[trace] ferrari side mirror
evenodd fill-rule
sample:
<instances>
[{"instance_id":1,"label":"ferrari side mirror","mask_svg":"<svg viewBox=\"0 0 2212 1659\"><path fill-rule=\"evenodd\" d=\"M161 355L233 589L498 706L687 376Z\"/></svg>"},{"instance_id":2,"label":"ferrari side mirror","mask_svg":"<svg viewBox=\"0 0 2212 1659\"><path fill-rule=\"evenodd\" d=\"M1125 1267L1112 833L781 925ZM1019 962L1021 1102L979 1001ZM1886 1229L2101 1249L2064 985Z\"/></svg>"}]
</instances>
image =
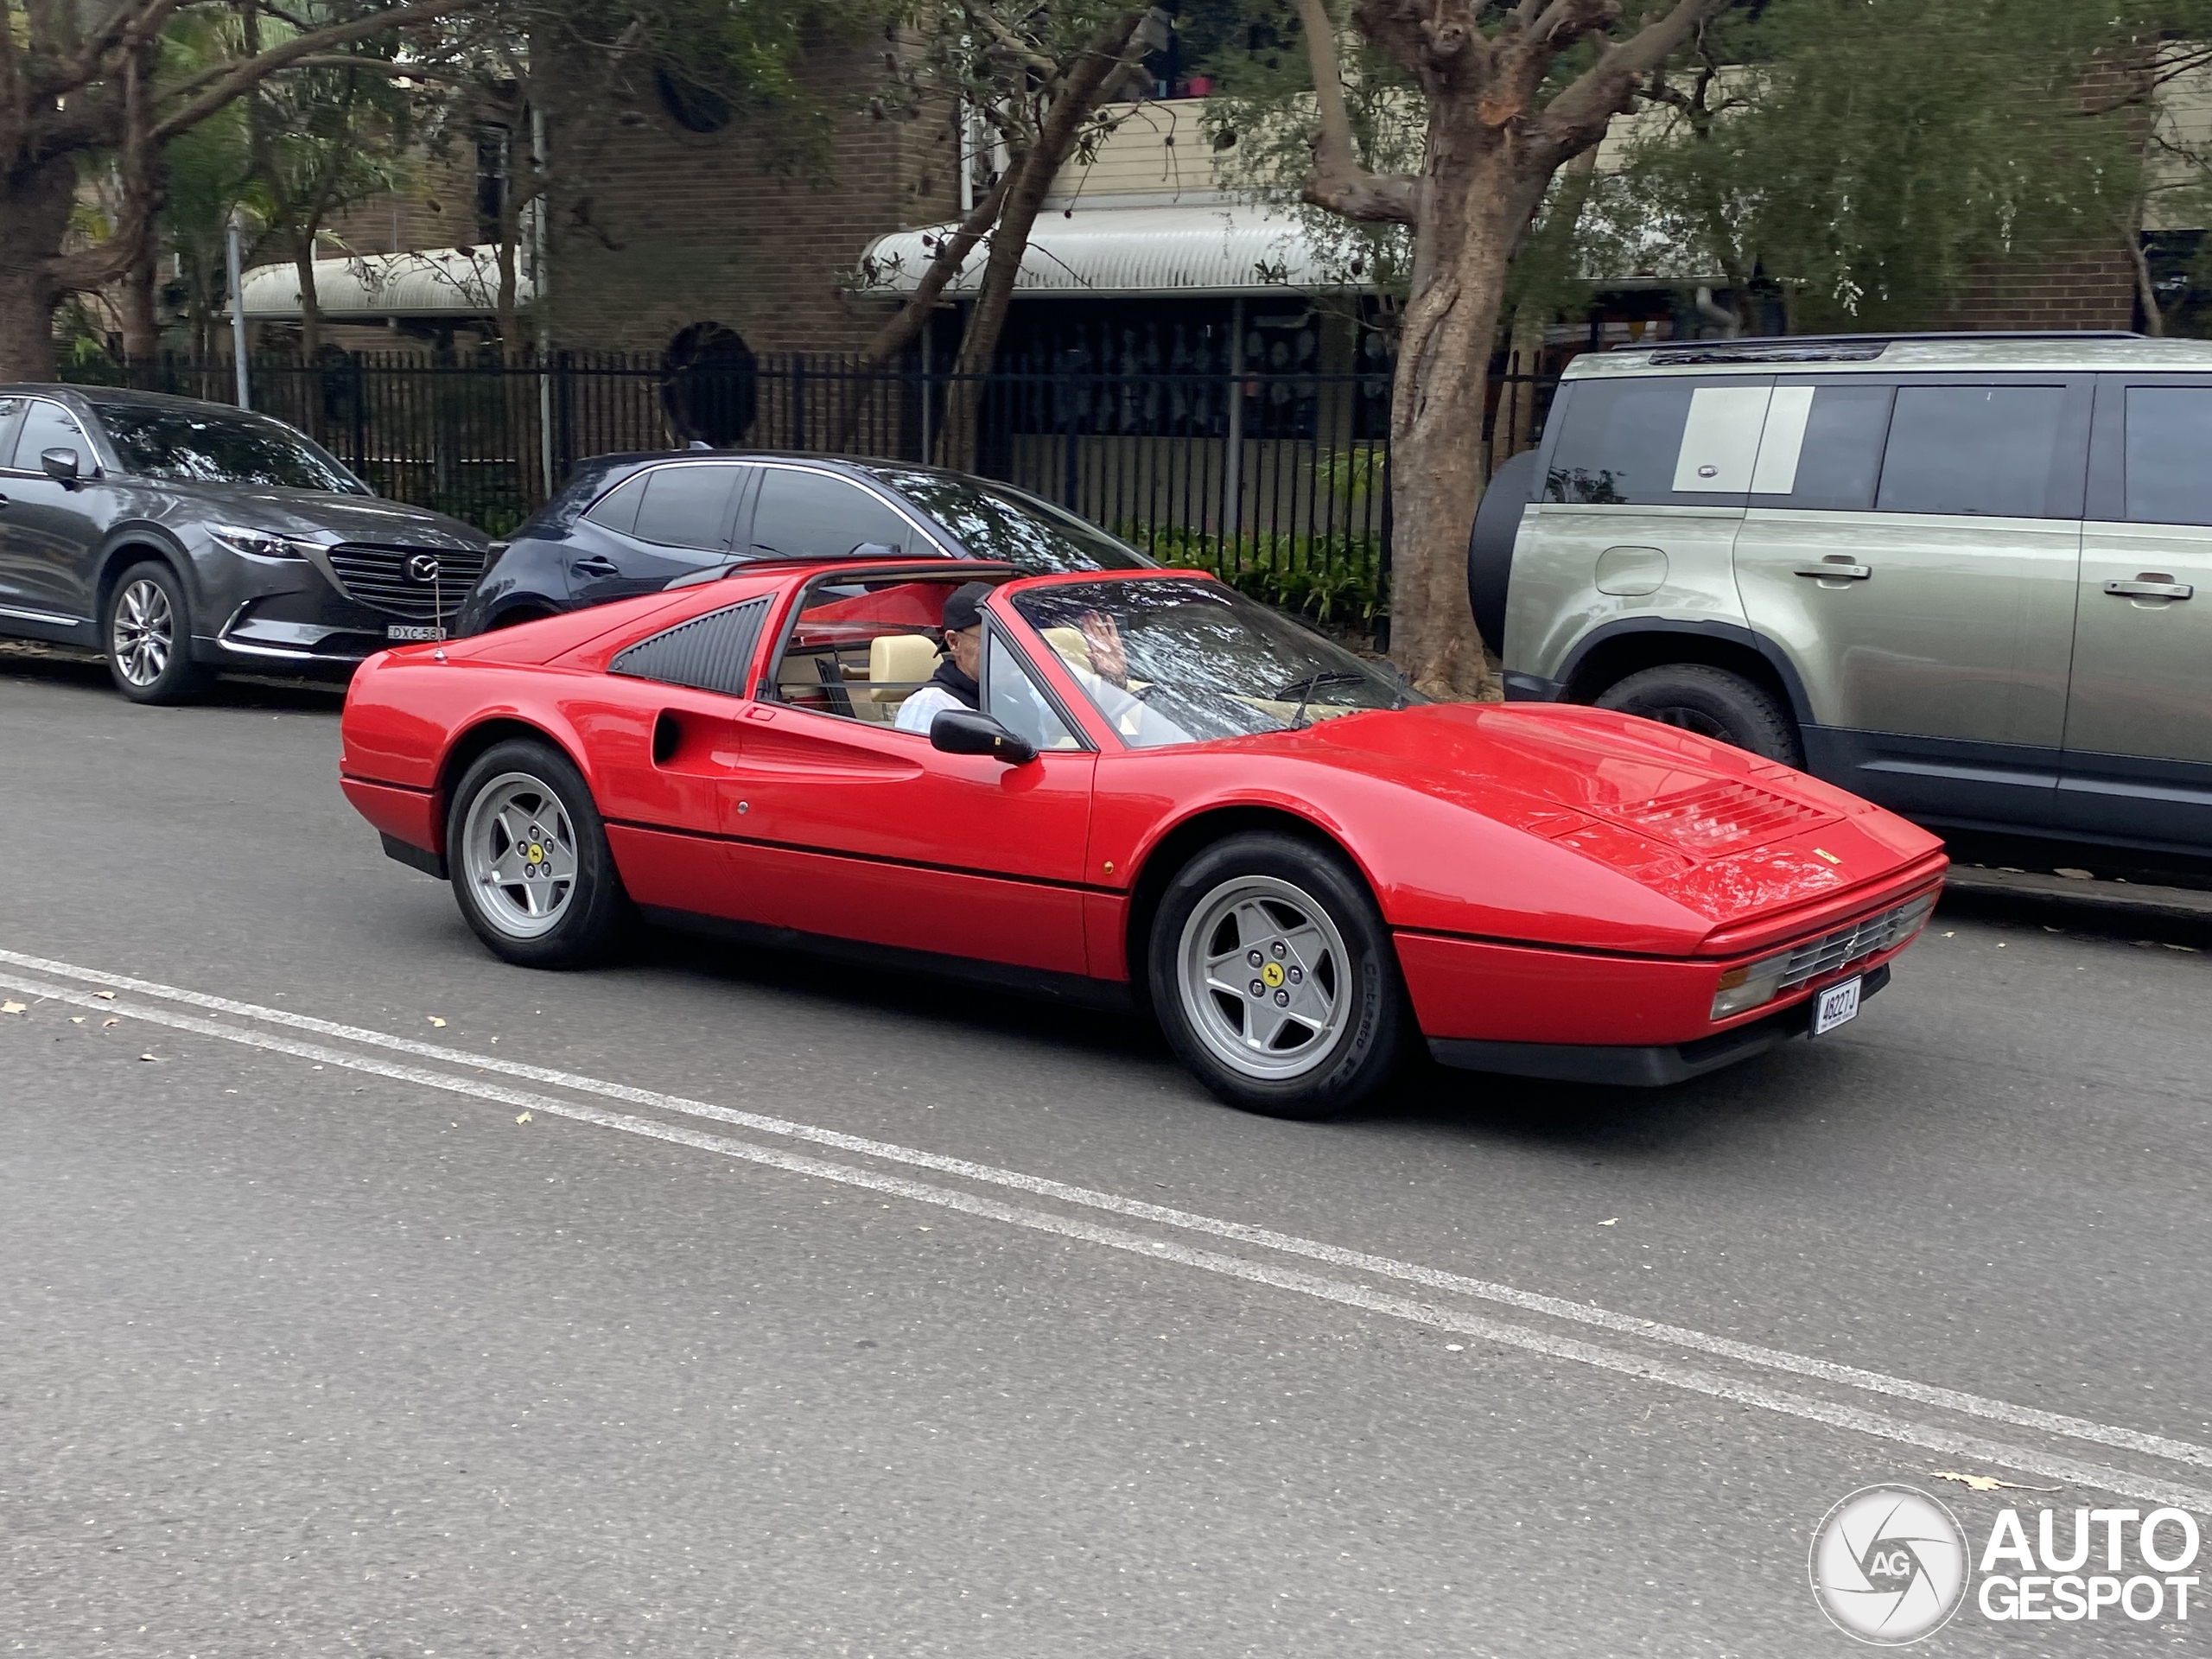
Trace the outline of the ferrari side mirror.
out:
<instances>
[{"instance_id":1,"label":"ferrari side mirror","mask_svg":"<svg viewBox=\"0 0 2212 1659\"><path fill-rule=\"evenodd\" d=\"M79 480L81 463L77 450L67 448L51 448L41 452L40 458L41 470L51 479L66 486L73 485Z\"/></svg>"},{"instance_id":2,"label":"ferrari side mirror","mask_svg":"<svg viewBox=\"0 0 2212 1659\"><path fill-rule=\"evenodd\" d=\"M931 745L939 751L958 754L987 755L1014 766L1035 760L1037 750L989 715L965 709L944 709L936 715L929 730Z\"/></svg>"}]
</instances>

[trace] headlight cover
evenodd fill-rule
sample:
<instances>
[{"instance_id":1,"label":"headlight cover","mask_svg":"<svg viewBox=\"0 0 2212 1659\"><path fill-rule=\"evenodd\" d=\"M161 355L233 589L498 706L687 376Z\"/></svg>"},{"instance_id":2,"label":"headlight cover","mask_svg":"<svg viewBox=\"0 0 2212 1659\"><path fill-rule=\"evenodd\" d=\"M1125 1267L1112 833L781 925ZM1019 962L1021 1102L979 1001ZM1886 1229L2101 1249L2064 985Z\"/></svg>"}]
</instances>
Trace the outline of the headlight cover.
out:
<instances>
[{"instance_id":1,"label":"headlight cover","mask_svg":"<svg viewBox=\"0 0 2212 1659\"><path fill-rule=\"evenodd\" d=\"M219 524L208 526L210 537L219 545L233 551L257 557L294 560L305 559L315 543L248 527Z\"/></svg>"}]
</instances>

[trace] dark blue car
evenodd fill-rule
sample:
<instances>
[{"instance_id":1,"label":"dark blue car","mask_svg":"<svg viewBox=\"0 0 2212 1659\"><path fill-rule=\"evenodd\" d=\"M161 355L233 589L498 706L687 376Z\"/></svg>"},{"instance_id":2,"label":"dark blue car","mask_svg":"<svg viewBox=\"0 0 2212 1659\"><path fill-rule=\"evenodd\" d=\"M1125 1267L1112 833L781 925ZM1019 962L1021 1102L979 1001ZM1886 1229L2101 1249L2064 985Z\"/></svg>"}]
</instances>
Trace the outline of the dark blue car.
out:
<instances>
[{"instance_id":1,"label":"dark blue car","mask_svg":"<svg viewBox=\"0 0 2212 1659\"><path fill-rule=\"evenodd\" d=\"M457 632L479 632L664 588L672 582L752 562L888 556L968 558L1004 562L1028 573L1140 568L1154 563L1120 540L1054 505L1005 484L918 465L790 454L687 452L601 456L582 464L564 490L521 527L494 558L460 611Z\"/></svg>"}]
</instances>

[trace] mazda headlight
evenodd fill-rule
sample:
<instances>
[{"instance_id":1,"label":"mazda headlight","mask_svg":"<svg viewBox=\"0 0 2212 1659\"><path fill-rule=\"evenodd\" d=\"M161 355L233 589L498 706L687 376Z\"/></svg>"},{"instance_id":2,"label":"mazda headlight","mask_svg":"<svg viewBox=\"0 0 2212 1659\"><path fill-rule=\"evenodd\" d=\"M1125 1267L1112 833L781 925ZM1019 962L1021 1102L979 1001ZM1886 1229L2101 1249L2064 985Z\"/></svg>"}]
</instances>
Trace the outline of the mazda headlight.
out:
<instances>
[{"instance_id":1,"label":"mazda headlight","mask_svg":"<svg viewBox=\"0 0 2212 1659\"><path fill-rule=\"evenodd\" d=\"M1715 1022L1757 1007L1774 999L1779 992L1790 953L1784 952L1727 970L1721 976L1709 1018Z\"/></svg>"},{"instance_id":2,"label":"mazda headlight","mask_svg":"<svg viewBox=\"0 0 2212 1659\"><path fill-rule=\"evenodd\" d=\"M228 550L257 557L278 559L304 559L317 543L268 531L233 525L212 525L208 532L214 543Z\"/></svg>"}]
</instances>

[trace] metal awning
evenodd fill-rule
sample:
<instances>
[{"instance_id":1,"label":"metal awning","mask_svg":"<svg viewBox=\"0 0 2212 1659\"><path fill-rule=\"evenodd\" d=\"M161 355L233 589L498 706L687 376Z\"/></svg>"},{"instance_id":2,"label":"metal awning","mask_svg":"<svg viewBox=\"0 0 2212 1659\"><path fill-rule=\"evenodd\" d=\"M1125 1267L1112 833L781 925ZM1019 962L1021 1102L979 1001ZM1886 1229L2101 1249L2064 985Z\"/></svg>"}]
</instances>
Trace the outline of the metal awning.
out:
<instances>
[{"instance_id":1,"label":"metal awning","mask_svg":"<svg viewBox=\"0 0 2212 1659\"><path fill-rule=\"evenodd\" d=\"M1285 211L1243 202L1204 205L1075 207L1068 213L1049 208L1036 221L1016 283L1017 294L1077 296L1279 295L1286 289L1336 286L1295 217ZM955 222L880 236L863 254L859 272L863 291L887 296L911 294L929 266L938 242L957 232ZM988 251L979 243L947 291L951 296L976 292Z\"/></svg>"},{"instance_id":2,"label":"metal awning","mask_svg":"<svg viewBox=\"0 0 2212 1659\"><path fill-rule=\"evenodd\" d=\"M320 259L313 265L320 314L327 321L480 317L493 315L499 286L497 249L492 245L470 247ZM296 266L289 263L254 267L242 279L244 312L248 320L261 321L297 321L302 312ZM518 273L517 304L527 307L536 296L525 253Z\"/></svg>"}]
</instances>

